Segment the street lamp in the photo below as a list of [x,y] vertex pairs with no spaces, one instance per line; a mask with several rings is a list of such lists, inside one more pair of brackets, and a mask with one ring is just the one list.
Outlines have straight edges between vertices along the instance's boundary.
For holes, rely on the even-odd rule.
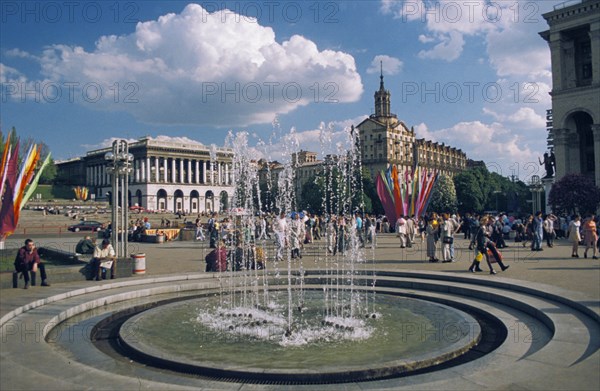
[[541,210],[541,203],[540,196],[541,198],[541,193],[544,189],[540,177],[537,175],[532,175],[532,176],[529,182],[529,187],[532,194],[532,214],[535,214],[536,212]]
[[[124,140],[114,140],[112,148],[112,152],[107,152],[104,157],[108,163],[107,172],[111,175],[112,197],[112,211],[111,215],[112,237],[112,242],[117,258],[126,257],[128,250],[127,230],[128,218],[128,187],[129,175],[132,171],[133,155],[128,152],[128,143]],[[121,209],[119,212],[119,205],[121,205]]]

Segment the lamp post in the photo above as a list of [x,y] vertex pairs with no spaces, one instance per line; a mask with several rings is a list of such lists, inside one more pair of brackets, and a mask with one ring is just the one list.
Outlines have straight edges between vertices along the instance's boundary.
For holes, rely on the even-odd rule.
[[[125,257],[128,252],[127,228],[128,220],[128,187],[129,175],[132,171],[133,155],[128,152],[128,143],[124,140],[114,140],[112,148],[112,152],[105,153],[105,159],[108,163],[107,172],[111,175],[112,197],[112,211],[111,215],[112,235],[112,242],[117,258]],[[121,204],[121,210],[118,209]]]

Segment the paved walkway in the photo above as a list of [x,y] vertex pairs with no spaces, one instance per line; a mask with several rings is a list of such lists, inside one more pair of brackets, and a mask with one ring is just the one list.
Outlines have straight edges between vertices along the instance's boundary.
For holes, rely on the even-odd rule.
[[[467,271],[474,253],[468,250],[468,242],[458,237],[456,241],[456,262],[432,264],[426,261],[424,245],[418,243],[411,249],[400,249],[395,235],[379,235],[377,249],[367,249],[367,263],[369,268],[391,270],[416,270],[426,272],[444,273],[448,275],[467,276],[484,281],[496,280],[501,281],[520,281],[523,286],[544,284],[556,287],[558,291],[565,290],[573,293],[572,297],[582,298],[579,303],[600,314],[600,261],[589,258],[583,258],[583,251],[579,250],[581,258],[570,258],[570,244],[558,240],[554,248],[546,248],[540,252],[532,252],[522,247],[520,243],[508,242],[510,247],[502,250],[506,263],[511,267],[505,272],[492,275],[486,272],[473,275]],[[115,281],[128,283],[137,279],[202,272],[204,268],[204,257],[208,251],[206,243],[187,241],[174,241],[161,244],[131,243],[130,253],[144,253],[146,257],[146,274]],[[70,283],[54,284],[50,287],[33,287],[29,290],[17,289],[0,289],[0,318],[14,310],[38,300],[84,288],[92,288],[96,286],[114,283],[110,280],[104,282],[84,281]],[[588,388],[588,384],[597,385],[600,368],[599,352],[591,357],[593,363],[587,365],[584,373],[578,372],[565,372],[567,377],[572,373],[574,385],[578,384],[583,388]],[[64,234],[59,237],[42,236],[34,237],[39,246],[51,244],[72,250],[82,234]],[[303,260],[304,268],[317,268],[324,264],[320,258],[324,255],[322,242],[307,246]],[[25,238],[21,235],[8,238],[7,247],[19,247]],[[19,385],[0,380],[0,390],[18,389]],[[10,360],[10,352],[2,352],[2,361]],[[582,375],[592,382],[586,383],[578,380]],[[49,268],[49,279],[52,283],[52,268]],[[493,381],[488,388],[495,389]],[[442,382],[440,386],[451,386]],[[25,389],[35,389],[26,385]],[[486,271],[487,265],[481,265]],[[497,373],[499,378],[505,375]]]

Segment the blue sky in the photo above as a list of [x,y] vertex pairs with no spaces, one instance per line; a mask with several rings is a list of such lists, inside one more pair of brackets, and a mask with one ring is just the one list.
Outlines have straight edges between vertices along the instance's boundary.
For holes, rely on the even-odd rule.
[[143,136],[224,145],[228,130],[250,132],[251,153],[277,159],[283,139],[270,140],[275,119],[284,134],[293,128],[301,148],[321,152],[319,126],[331,127],[334,140],[343,138],[343,129],[373,113],[373,95],[379,86],[379,65],[382,60],[385,86],[392,93],[392,111],[419,136],[461,148],[472,159],[485,161],[490,169],[506,176],[514,174],[524,179],[540,170],[536,159],[546,151],[545,110],[551,108],[550,54],[547,44],[537,33],[549,28],[541,15],[561,1],[369,1],[186,2],[154,1],[1,2],[0,47],[0,123],[4,132],[15,126],[20,135],[47,143],[56,159],[66,159],[109,144],[117,137],[135,140]]

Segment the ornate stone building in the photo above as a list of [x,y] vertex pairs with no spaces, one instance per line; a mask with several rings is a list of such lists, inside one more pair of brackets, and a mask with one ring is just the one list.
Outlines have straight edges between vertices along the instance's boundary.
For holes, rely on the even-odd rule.
[[551,54],[552,74],[552,117],[553,127],[549,138],[553,140],[553,146],[556,162],[556,171],[555,178],[559,179],[567,173],[580,173],[591,176],[595,179],[596,185],[600,185],[600,0],[583,0],[576,2],[571,1],[555,6],[553,11],[543,15],[551,29],[539,33],[549,44]]
[[[148,138],[142,138],[135,142],[129,144],[129,152],[134,156],[132,172],[129,177],[129,206],[137,205],[152,210],[181,211],[193,213],[216,211],[226,209],[233,194],[233,180],[231,167],[232,151],[224,148],[210,148],[201,144],[187,144],[161,141]],[[66,175],[75,175],[79,185],[83,183],[90,188],[90,193],[95,195],[96,199],[110,198],[111,180],[106,170],[108,164],[103,156],[113,148],[105,148],[88,152],[86,156],[57,164],[60,178]]]
[[391,164],[396,165],[401,172],[411,169],[417,165],[421,167],[436,169],[440,172],[451,176],[455,173],[466,168],[467,159],[466,154],[459,149],[423,139],[417,139],[413,128],[410,129],[391,112],[391,94],[384,86],[383,75],[380,75],[380,89],[375,92],[375,112],[358,125],[363,166],[370,170],[372,177],[378,172],[385,169]]

